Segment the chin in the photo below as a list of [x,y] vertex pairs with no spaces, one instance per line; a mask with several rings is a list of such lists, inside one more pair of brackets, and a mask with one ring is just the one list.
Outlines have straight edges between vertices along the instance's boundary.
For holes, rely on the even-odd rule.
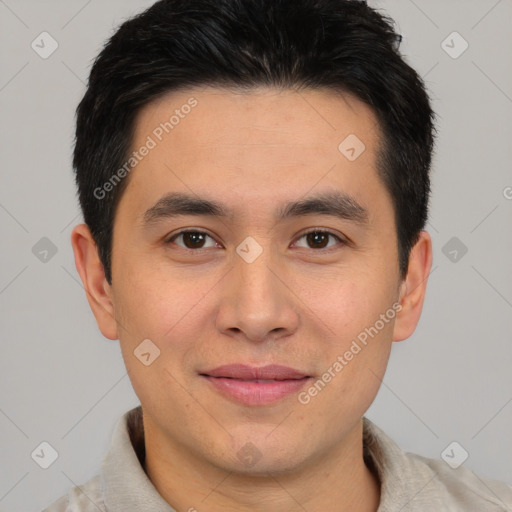
[[[309,443],[303,442],[292,435],[286,435],[291,433],[283,429],[280,436],[271,431],[276,428],[274,424],[270,429],[267,425],[256,433],[253,427],[249,436],[246,431],[243,435],[234,435],[229,446],[223,455],[225,470],[244,475],[258,477],[268,476],[268,474],[283,474],[296,472],[302,465],[306,463],[307,455],[304,450],[305,446],[309,447]],[[229,459],[224,458],[228,453]]]

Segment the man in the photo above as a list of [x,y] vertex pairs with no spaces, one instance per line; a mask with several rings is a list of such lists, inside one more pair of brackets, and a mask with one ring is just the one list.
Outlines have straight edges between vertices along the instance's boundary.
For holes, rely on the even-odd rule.
[[384,374],[392,343],[410,337],[420,317],[432,260],[431,238],[424,229],[428,209],[430,165],[434,142],[434,117],[423,82],[398,54],[399,40],[391,21],[357,0],[163,0],[121,26],[95,61],[85,96],[78,108],[74,164],[85,223],[74,227],[72,239],[76,265],[101,332],[109,339],[119,339],[124,362],[141,405],[120,418],[100,474],[49,507],[47,511],[359,511],[503,511],[512,506],[512,487],[478,477],[463,467],[453,471],[446,463],[406,453],[364,416],[375,397]]

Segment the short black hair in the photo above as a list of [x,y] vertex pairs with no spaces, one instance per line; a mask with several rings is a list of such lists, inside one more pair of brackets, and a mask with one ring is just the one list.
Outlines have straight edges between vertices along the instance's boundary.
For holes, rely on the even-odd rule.
[[143,107],[163,94],[196,86],[208,86],[247,89],[263,86],[296,89],[326,89],[353,94],[372,108],[377,117],[383,138],[378,151],[378,172],[393,200],[397,232],[400,276],[406,276],[410,251],[427,221],[430,186],[429,172],[434,142],[435,118],[423,80],[405,61],[399,51],[401,36],[395,32],[393,20],[359,0],[160,0],[140,14],[124,22],[107,42],[92,67],[86,92],[77,109],[76,137],[73,160],[80,204],[84,217],[95,241],[108,283],[112,283],[111,260],[114,216],[118,202],[128,181],[124,179],[116,186],[103,187],[127,162],[134,132],[136,116]]

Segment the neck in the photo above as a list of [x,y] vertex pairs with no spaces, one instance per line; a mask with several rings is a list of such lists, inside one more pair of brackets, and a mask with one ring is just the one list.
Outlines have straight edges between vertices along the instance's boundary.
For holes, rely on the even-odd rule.
[[363,457],[362,422],[358,423],[341,444],[292,472],[258,475],[237,473],[224,469],[196,456],[181,445],[168,439],[144,416],[146,455],[144,466],[150,480],[164,499],[179,512],[201,512],[205,510],[212,512],[275,512],[284,510],[295,511],[335,510],[339,512],[377,512],[380,500],[380,484],[375,474],[365,465]]

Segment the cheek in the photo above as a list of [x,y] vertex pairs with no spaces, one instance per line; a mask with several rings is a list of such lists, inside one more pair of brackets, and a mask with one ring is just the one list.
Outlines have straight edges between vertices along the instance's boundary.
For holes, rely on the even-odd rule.
[[[356,277],[344,271],[326,278],[314,280],[308,277],[307,282],[303,280],[299,287],[301,300],[304,305],[303,313],[311,315],[312,321],[326,330],[335,340],[339,340],[340,349],[366,329],[374,325],[379,319],[391,307],[395,299],[391,287],[388,283],[378,283],[374,277],[360,273]],[[390,323],[387,318],[386,326],[380,326],[379,331],[387,331]]]
[[141,403],[158,407],[165,403],[167,409],[171,404],[192,407],[186,403],[194,401],[183,390],[186,380],[186,374],[190,366],[187,362],[187,353],[193,352],[194,344],[191,340],[197,340],[205,319],[201,316],[203,309],[201,300],[206,294],[201,287],[187,285],[175,277],[171,280],[162,273],[157,276],[155,272],[146,271],[127,275],[125,279],[119,279],[124,283],[117,290],[118,300],[116,308],[116,316],[125,328],[120,330],[120,345],[122,354],[133,388]]
[[[363,404],[369,406],[378,390],[385,371],[391,348],[394,322],[396,317],[396,312],[392,286],[379,286],[370,280],[359,279],[349,282],[339,282],[334,286],[312,291],[308,305],[320,317],[314,322],[318,326],[328,326],[324,330],[326,337],[318,336],[315,341],[321,349],[315,353],[322,354],[322,359],[320,380],[326,382],[327,392],[321,391],[322,397],[317,403],[319,408],[322,400],[331,404],[323,410],[342,411],[347,409],[336,407],[342,401],[349,409],[362,409]],[[323,389],[322,384],[317,387]]]
[[310,427],[314,428],[317,423],[322,421],[327,425],[325,433],[327,437],[338,435],[339,425],[353,423],[364,414],[376,397],[386,369],[391,347],[393,320],[379,331],[371,330],[373,326],[359,328],[363,324],[351,325],[340,332],[338,338],[327,346],[324,346],[322,372],[308,388],[298,397],[300,404],[304,404],[306,414],[309,418]]
[[[116,312],[121,320],[126,323],[129,338],[138,337],[153,338],[162,342],[169,336],[173,337],[187,325],[192,326],[196,325],[194,318],[200,310],[200,305],[211,285],[208,280],[196,279],[192,282],[181,277],[177,273],[154,268],[146,269],[138,272],[128,270],[119,280],[121,284],[116,293],[114,299],[116,303]],[[147,260],[140,268],[149,267]]]
[[[146,391],[155,394],[153,390],[159,390],[157,394],[166,394],[165,390],[179,392],[179,381],[184,383],[197,357],[198,344],[214,321],[211,311],[212,306],[213,288],[219,277],[212,276],[194,280],[186,279],[182,276],[154,268],[139,272],[127,273],[124,279],[120,279],[121,285],[117,290],[116,316],[126,329],[119,329],[122,353],[125,363],[131,374],[135,391],[142,401]],[[150,356],[144,358],[152,360],[153,353],[158,355],[147,368],[135,355],[149,352]],[[149,350],[142,350],[142,343],[146,343]]]

